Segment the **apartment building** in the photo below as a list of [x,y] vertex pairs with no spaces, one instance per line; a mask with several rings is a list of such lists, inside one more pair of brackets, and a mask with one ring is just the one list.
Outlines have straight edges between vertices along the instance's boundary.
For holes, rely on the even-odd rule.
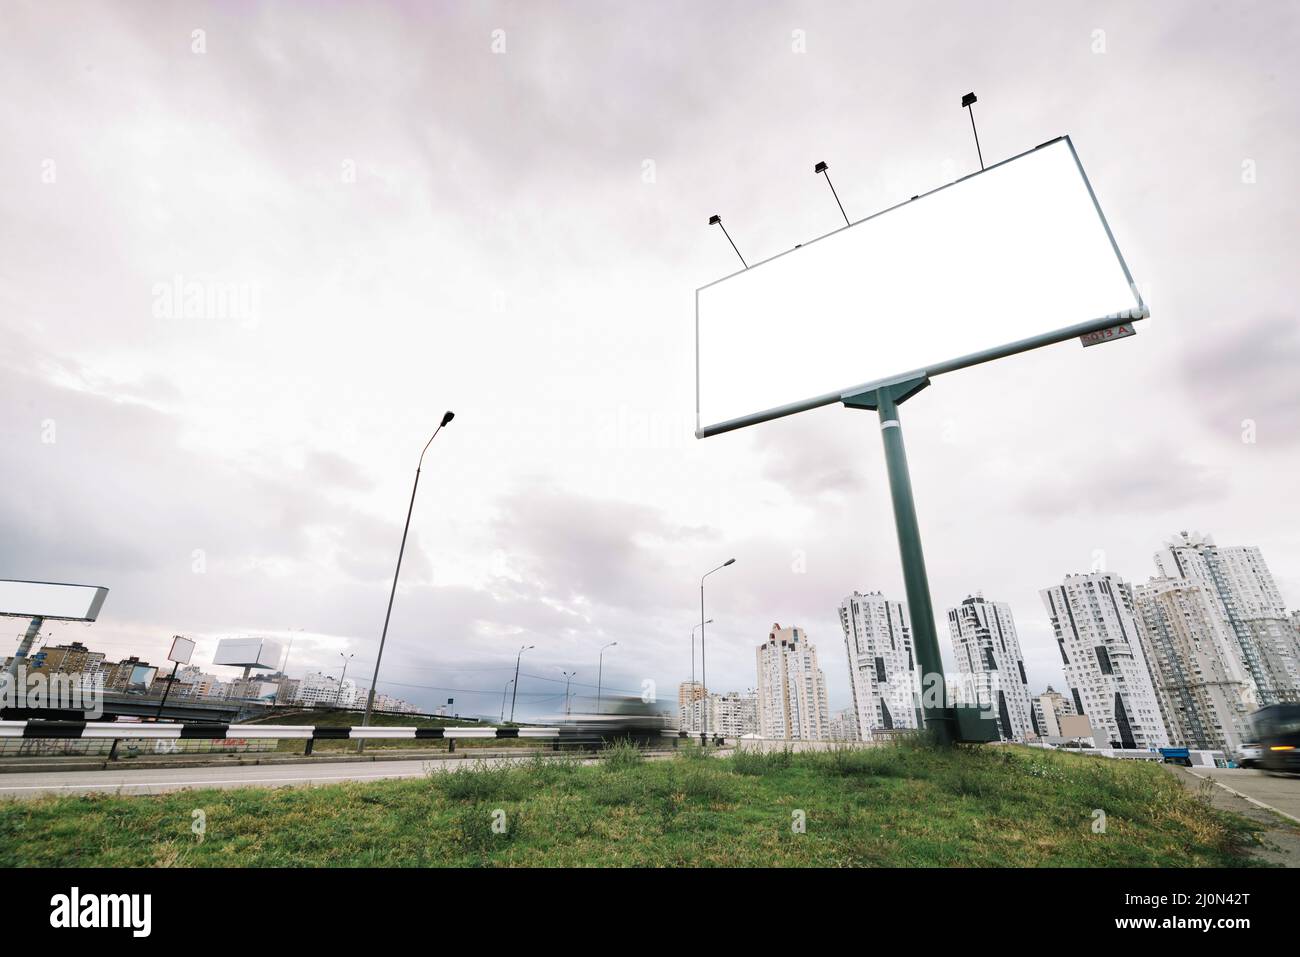
[[862,593],[855,591],[840,603],[839,613],[848,661],[848,670],[858,732],[861,737],[869,737],[873,730],[916,729],[923,725],[920,706],[921,678],[915,660],[909,614],[905,603],[887,600],[880,592]]
[[1239,648],[1238,654],[1254,685],[1259,706],[1286,701],[1300,701],[1300,643],[1277,586],[1258,546],[1217,546],[1211,536],[1183,531],[1154,555],[1160,578],[1187,581],[1207,586],[1217,598],[1217,614],[1232,633]]
[[678,699],[679,729],[690,731],[700,731],[698,721],[700,710],[694,707],[695,703],[706,697],[707,692],[703,684],[697,681],[684,681],[679,684]]
[[759,734],[765,738],[808,740],[825,740],[829,732],[829,712],[824,674],[818,664],[816,649],[808,640],[805,631],[797,627],[784,628],[774,623],[766,641],[759,645],[756,652],[758,682],[757,699]]
[[1031,701],[1021,648],[1010,606],[1006,602],[988,601],[980,593],[965,599],[956,607],[948,609],[947,616],[952,647],[963,679],[963,692],[959,702],[991,710],[996,721],[1002,740],[1024,742],[1034,732]]
[[754,694],[744,694],[735,691],[724,694],[710,694],[694,700],[688,707],[685,729],[697,732],[707,728],[709,734],[717,734],[735,738],[758,733],[757,698]]
[[1056,691],[1049,684],[1045,692],[1035,697],[1033,703],[1032,719],[1035,733],[1039,738],[1064,737],[1060,720],[1063,715],[1076,714],[1071,700]]
[[1148,645],[1148,663],[1172,745],[1236,752],[1249,735],[1248,715],[1258,707],[1254,682],[1242,657],[1236,634],[1226,619],[1218,593],[1210,583],[1190,578],[1158,578],[1135,588],[1134,593],[1141,626]]
[[1040,597],[1050,617],[1062,662],[1062,666],[1076,712],[1089,718],[1097,745],[1145,749],[1168,746],[1168,739],[1135,612],[1131,586],[1112,573],[1066,575],[1062,584],[1040,590]]

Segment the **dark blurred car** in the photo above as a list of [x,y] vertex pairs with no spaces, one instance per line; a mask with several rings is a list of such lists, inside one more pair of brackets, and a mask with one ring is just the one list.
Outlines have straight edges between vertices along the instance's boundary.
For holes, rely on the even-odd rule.
[[597,747],[620,741],[629,741],[644,747],[666,744],[669,739],[663,732],[676,730],[676,723],[668,712],[635,696],[605,694],[599,700],[580,703],[571,714],[556,716],[553,722],[561,728],[560,741],[564,743]]
[[1300,773],[1300,704],[1290,703],[1269,705],[1257,711],[1250,718],[1260,750],[1257,766],[1272,772]]

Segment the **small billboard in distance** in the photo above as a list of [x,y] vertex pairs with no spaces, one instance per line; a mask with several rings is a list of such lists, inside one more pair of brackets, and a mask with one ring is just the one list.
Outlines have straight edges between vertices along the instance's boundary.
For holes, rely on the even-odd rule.
[[696,290],[697,371],[697,435],[701,437],[839,401],[840,396],[921,373],[949,371],[977,354],[998,350],[1003,355],[1145,317],[1146,312],[1068,137],[1064,137],[871,216]]
[[282,656],[281,646],[276,642],[261,638],[234,638],[219,640],[213,664],[252,668],[261,668],[274,669],[278,666]]
[[196,646],[193,640],[178,635],[173,637],[172,647],[168,654],[168,660],[180,664],[189,664]]
[[0,615],[5,616],[80,621],[95,621],[108,592],[106,587],[72,584],[13,580],[0,580]]
[[147,692],[151,687],[156,677],[158,668],[152,666],[142,665],[132,666],[131,672],[127,680],[126,691],[130,693],[140,693]]

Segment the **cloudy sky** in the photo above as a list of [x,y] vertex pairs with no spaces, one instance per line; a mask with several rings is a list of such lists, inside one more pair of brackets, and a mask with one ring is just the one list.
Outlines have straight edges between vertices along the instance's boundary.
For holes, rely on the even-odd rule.
[[495,714],[522,644],[521,714],[558,710],[564,669],[594,693],[599,649],[607,643],[605,685],[632,690],[651,679],[666,698],[688,674],[700,574],[734,554],[737,563],[709,579],[708,684],[721,691],[754,685],[754,649],[774,622],[804,626],[818,648],[834,707],[850,703],[837,602],[854,588],[904,598],[875,415],[833,407],[708,440],[694,440],[694,289],[735,270],[735,254],[707,217],[718,212],[751,263],[835,228],[841,215],[811,166],[827,160],[842,202],[855,219],[977,168],[963,94],[972,89],[986,162],[1069,132],[1153,313],[1134,339],[1085,350],[1072,342],[942,378],[902,410],[936,610],[979,590],[1013,606],[1034,690],[1062,680],[1038,590],[1099,563],[1133,581],[1153,574],[1152,552],[1182,528],[1262,548],[1289,603],[1300,603],[1295,476],[1300,467],[1300,328],[1297,324],[1300,18],[1290,4],[1178,2],[1136,4],[348,3],[9,4],[0,31],[0,469],[0,577],[100,583],[112,588],[98,624],[49,626],[46,637],[161,660],[173,633],[193,636],[206,663],[221,635],[295,636],[289,672],[335,668],[343,652],[360,678],[372,668],[416,459],[444,409],[457,413],[426,459],[379,687],[427,706],[454,696],[459,710]]

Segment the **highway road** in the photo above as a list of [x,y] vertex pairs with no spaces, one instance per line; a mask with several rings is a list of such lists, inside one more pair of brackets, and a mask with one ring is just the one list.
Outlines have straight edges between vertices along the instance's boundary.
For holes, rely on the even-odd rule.
[[1267,805],[1300,823],[1300,776],[1271,775],[1266,772],[1252,769],[1190,768],[1190,772],[1200,778],[1213,780],[1235,791],[1244,797]]
[[[507,763],[532,761],[532,755],[508,757],[341,763],[262,765],[78,771],[9,773],[0,775],[0,799],[94,793],[133,795],[163,793],[187,789],[214,788],[310,786],[344,782],[421,777],[430,772],[452,772],[477,765],[484,760]],[[586,758],[583,763],[599,759]]]

